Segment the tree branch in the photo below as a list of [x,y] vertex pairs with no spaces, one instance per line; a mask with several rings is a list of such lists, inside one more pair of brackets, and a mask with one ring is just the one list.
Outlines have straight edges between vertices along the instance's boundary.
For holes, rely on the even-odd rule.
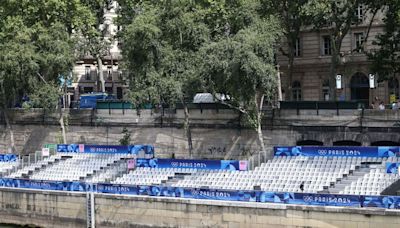
[[48,83],[42,75],[38,72],[37,73],[37,74],[42,81],[46,84],[48,84]]
[[216,97],[214,93],[213,95],[213,98],[216,99],[219,103],[224,104],[233,109],[238,111],[243,114],[248,115],[250,114],[244,109],[240,107],[236,106],[224,101],[219,98]]
[[369,23],[367,32],[364,39],[364,44],[366,44],[368,40],[372,25],[374,19],[376,15],[379,10],[379,8],[376,8],[373,13],[372,16],[372,17]]

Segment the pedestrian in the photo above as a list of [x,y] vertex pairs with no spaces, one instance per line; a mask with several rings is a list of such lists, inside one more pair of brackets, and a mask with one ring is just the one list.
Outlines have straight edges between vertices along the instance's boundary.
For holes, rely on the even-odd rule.
[[299,188],[300,188],[301,192],[305,191],[304,190],[304,181],[302,181]]
[[397,102],[394,101],[391,106],[392,108],[392,110],[398,110],[399,108]]
[[375,104],[374,108],[379,110],[380,108],[380,103],[381,103],[378,97],[376,96],[374,99],[374,104]]
[[379,110],[385,110],[385,106],[383,102],[380,102],[379,106]]

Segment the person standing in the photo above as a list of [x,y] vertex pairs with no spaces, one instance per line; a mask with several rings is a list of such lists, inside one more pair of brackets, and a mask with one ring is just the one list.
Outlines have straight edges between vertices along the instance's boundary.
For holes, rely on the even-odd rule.
[[379,110],[385,110],[385,106],[383,102],[380,102],[379,106]]

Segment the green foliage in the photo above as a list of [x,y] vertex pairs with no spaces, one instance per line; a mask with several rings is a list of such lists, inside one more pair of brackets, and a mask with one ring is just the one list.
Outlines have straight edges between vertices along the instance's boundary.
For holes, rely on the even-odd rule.
[[[209,31],[207,25],[201,21],[201,16],[198,11],[193,10],[194,4],[190,1],[169,1],[168,3],[161,1],[143,1],[134,3],[137,14],[131,21],[121,18],[120,21],[128,21],[130,24],[122,25],[124,29],[120,35],[123,44],[122,53],[124,57],[124,65],[128,72],[130,83],[130,91],[129,96],[132,102],[137,105],[141,103],[158,103],[173,104],[179,100],[192,96],[195,91],[201,91],[200,87],[192,87],[199,84],[195,76],[197,61],[196,53],[203,43],[209,41]],[[127,7],[132,7],[132,5],[124,5],[127,1],[120,1],[122,11]]]
[[84,25],[84,29],[81,30],[77,45],[77,50],[79,51],[79,55],[82,56],[89,54],[96,58],[100,58],[108,54],[113,37],[108,37],[109,26],[105,23],[105,17],[104,12],[111,7],[111,1],[107,0],[80,0],[82,5],[88,9],[89,13],[87,14],[89,19],[87,21],[88,23]]
[[281,30],[277,21],[273,17],[265,20],[260,20],[249,27],[244,28],[231,38],[222,39],[218,42],[211,43],[202,49],[203,63],[201,74],[209,88],[214,93],[222,93],[227,95],[231,98],[225,102],[243,112],[251,126],[255,128],[260,124],[258,118],[261,99],[263,96],[266,101],[270,101],[276,96],[276,75],[274,59],[277,42],[281,34]]
[[125,126],[122,131],[123,136],[124,137],[119,140],[120,145],[130,145],[131,141],[131,134],[127,128]]
[[[125,0],[118,1],[121,7],[118,22],[123,28],[120,34],[123,46],[122,51],[124,66],[128,71],[130,82],[130,91],[129,96],[135,104],[144,102],[173,104],[178,101],[183,101],[192,98],[195,93],[206,91],[227,94],[233,98],[228,103],[244,111],[249,116],[255,116],[251,113],[260,114],[256,104],[263,97],[269,100],[275,96],[276,87],[274,62],[277,40],[282,31],[278,21],[262,12],[262,6],[258,0],[249,0],[219,1],[207,0],[192,1],[188,0],[180,1],[176,0],[166,1],[132,1]],[[128,15],[128,11],[135,12]]]
[[35,87],[34,91],[30,96],[33,107],[38,108],[43,108],[43,109],[46,113],[53,112],[56,108],[60,100],[62,93],[58,90],[57,85],[53,84],[54,83],[44,84],[43,83],[36,86]]
[[400,2],[392,0],[387,1],[387,7],[385,13],[386,13],[384,21],[385,21],[385,33],[378,35],[376,40],[372,43],[380,48],[375,52],[369,53],[369,57],[373,62],[372,67],[372,71],[377,73],[379,76],[379,80],[383,80],[388,79],[394,77],[396,73],[400,73],[400,8]]
[[24,0],[17,1],[13,0],[4,0],[0,6],[0,81],[2,85],[1,93],[4,98],[2,102],[3,107],[12,106],[14,101],[21,95],[32,93],[37,85],[46,81],[55,87],[60,75],[69,75],[75,60],[74,40],[71,35],[72,31],[78,32],[84,30],[83,26],[90,22],[91,14],[87,7],[81,4],[81,0],[38,0],[36,1]]

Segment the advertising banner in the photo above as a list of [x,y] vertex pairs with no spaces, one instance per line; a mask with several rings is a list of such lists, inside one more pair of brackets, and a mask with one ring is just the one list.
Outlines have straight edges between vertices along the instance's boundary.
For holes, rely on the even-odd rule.
[[131,145],[127,146],[119,145],[94,145],[74,144],[58,144],[57,147],[57,152],[82,153],[123,153],[139,155],[143,150],[143,158],[153,158],[154,156],[154,147],[150,145]]
[[42,156],[50,156],[50,149],[48,148],[42,148]]
[[309,146],[293,146],[291,147],[274,147],[274,155],[277,156],[321,156],[330,157],[334,156],[343,157],[389,157],[400,156],[400,147],[349,147],[341,146],[331,147]]
[[373,196],[351,195],[327,194],[297,193],[268,192],[260,191],[247,191],[223,190],[199,188],[186,188],[166,186],[145,186],[129,185],[107,184],[99,184],[93,185],[80,182],[70,182],[56,181],[58,182],[34,180],[0,178],[0,187],[8,187],[65,191],[78,191],[82,192],[89,191],[95,191],[101,193],[115,194],[138,195],[158,196],[213,200],[253,202],[263,202],[289,204],[324,206],[337,206],[360,207],[373,207],[391,209],[400,209],[400,197],[396,196]]
[[388,162],[386,164],[386,173],[393,174],[399,174],[400,163],[396,163]]
[[17,161],[17,155],[13,154],[0,154],[0,162],[13,162]]
[[136,159],[129,159],[127,162],[127,166],[128,170],[134,169],[136,165]]
[[91,190],[90,185],[82,182],[75,182],[53,181],[34,180],[24,179],[16,179],[0,178],[0,186],[3,187],[27,188],[32,189],[53,190],[66,191],[81,191],[83,192]]
[[[192,168],[197,169],[218,170],[247,170],[247,161],[227,160],[199,160],[177,159],[137,159],[137,166],[140,167],[164,168]],[[239,164],[242,163],[242,165]]]

